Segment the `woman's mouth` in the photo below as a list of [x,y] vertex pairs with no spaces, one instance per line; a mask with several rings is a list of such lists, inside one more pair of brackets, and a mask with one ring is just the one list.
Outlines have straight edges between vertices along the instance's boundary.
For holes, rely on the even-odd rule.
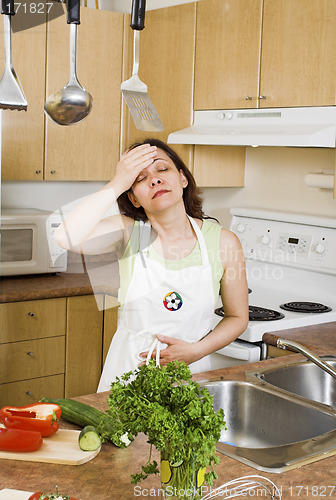
[[170,191],[167,190],[160,190],[156,192],[152,198],[153,199],[166,193]]

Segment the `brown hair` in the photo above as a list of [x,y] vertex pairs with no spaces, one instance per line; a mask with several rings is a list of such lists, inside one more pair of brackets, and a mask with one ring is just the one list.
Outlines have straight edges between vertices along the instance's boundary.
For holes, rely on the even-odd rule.
[[[176,152],[165,143],[158,139],[153,138],[149,138],[141,142],[135,143],[128,149],[132,149],[143,144],[149,144],[163,150],[173,162],[178,170],[183,172],[188,181],[188,185],[183,190],[183,197],[186,213],[193,218],[203,219],[214,218],[205,215],[202,208],[203,201],[201,195],[201,189],[197,187],[194,177],[188,168]],[[146,213],[142,207],[136,208],[130,200],[126,191],[119,196],[117,201],[120,213],[136,220],[146,221],[147,219]]]

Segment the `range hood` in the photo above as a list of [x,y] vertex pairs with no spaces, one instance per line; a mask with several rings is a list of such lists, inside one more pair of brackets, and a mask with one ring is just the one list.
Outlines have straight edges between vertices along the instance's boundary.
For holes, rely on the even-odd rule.
[[168,136],[168,143],[177,144],[222,145],[261,146],[319,147],[335,148],[336,126],[336,106],[320,107],[281,108],[263,109],[215,110],[194,111],[194,121],[192,126],[172,133]]

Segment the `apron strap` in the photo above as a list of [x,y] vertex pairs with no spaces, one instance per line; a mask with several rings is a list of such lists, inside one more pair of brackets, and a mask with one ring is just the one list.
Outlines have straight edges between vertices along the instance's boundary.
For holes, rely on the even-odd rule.
[[147,355],[146,361],[146,365],[148,365],[150,359],[155,348],[156,346],[156,366],[159,366],[160,364],[160,358],[161,342],[156,338],[155,338],[151,345]]
[[201,254],[202,264],[208,265],[209,263],[208,251],[207,248],[204,236],[203,235],[201,230],[197,224],[194,219],[187,214],[187,218],[188,217],[197,237],[200,247]]
[[140,237],[139,250],[141,253],[146,251],[145,250],[149,247],[150,243],[150,240],[151,226],[149,222],[144,223],[141,219],[140,222],[139,231]]

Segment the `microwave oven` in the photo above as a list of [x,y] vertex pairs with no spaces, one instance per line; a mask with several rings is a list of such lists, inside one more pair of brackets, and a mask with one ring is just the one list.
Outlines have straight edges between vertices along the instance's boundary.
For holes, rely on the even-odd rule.
[[59,212],[51,212],[35,209],[5,209],[1,209],[0,222],[0,276],[64,272],[67,268],[67,251],[58,246],[54,239],[54,234],[61,221],[61,217]]

